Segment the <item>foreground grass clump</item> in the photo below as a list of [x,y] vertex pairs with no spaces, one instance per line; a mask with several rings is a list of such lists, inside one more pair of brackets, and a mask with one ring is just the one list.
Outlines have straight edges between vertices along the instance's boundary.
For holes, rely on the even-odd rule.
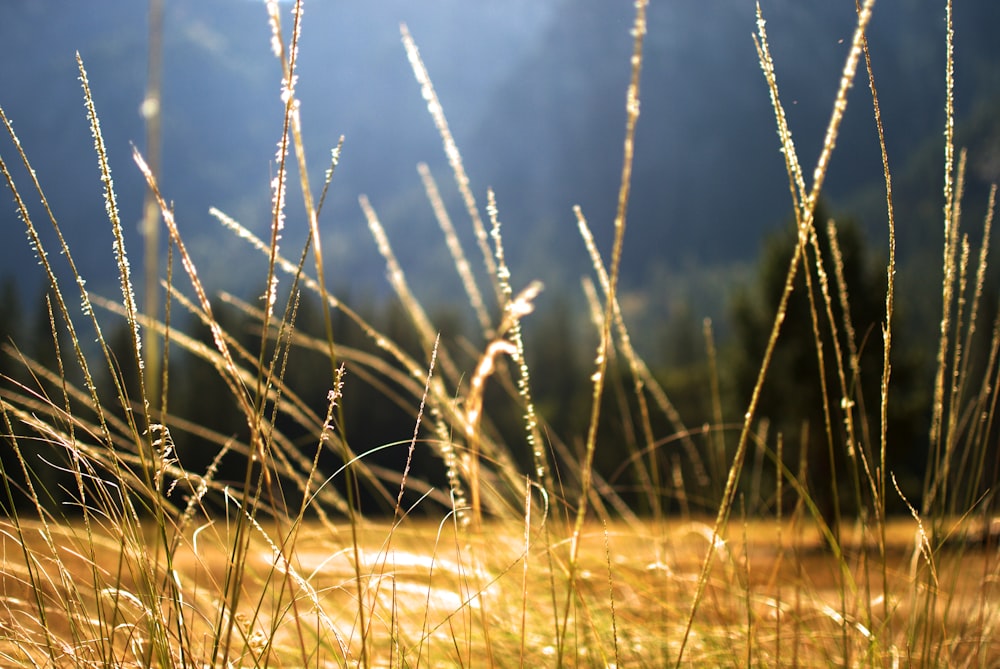
[[[521,328],[542,286],[534,282],[515,292],[504,254],[497,198],[489,192],[484,222],[428,74],[405,27],[403,43],[441,137],[478,242],[488,289],[480,289],[428,170],[420,171],[481,331],[475,343],[445,342],[408,285],[371,201],[359,201],[418,344],[415,354],[326,290],[319,225],[323,202],[308,182],[295,88],[301,1],[286,43],[276,2],[268,3],[286,113],[277,157],[270,239],[260,240],[220,210],[212,214],[269,261],[261,307],[224,297],[259,323],[253,345],[225,327],[185,245],[153,167],[135,152],[169,236],[170,258],[162,285],[165,314],[143,313],[136,301],[105,147],[82,59],[79,64],[120,272],[122,300],[101,300],[87,293],[68,246],[60,247],[78,290],[63,287],[25,199],[45,194],[5,114],[0,117],[32,181],[16,184],[5,161],[0,166],[49,282],[49,314],[56,362],[46,367],[6,347],[27,373],[0,388],[4,457],[0,658],[6,666],[612,666],[727,665],[992,666],[1000,662],[994,587],[1000,568],[988,503],[962,496],[985,476],[996,391],[997,334],[980,387],[973,390],[966,356],[981,293],[986,254],[973,271],[959,231],[962,161],[955,167],[949,73],[943,310],[930,459],[922,506],[900,520],[886,517],[887,498],[900,496],[886,452],[885,410],[890,392],[895,260],[891,181],[871,67],[867,68],[886,171],[889,254],[881,396],[882,425],[857,426],[857,343],[849,318],[835,322],[831,301],[850,299],[837,267],[824,267],[814,213],[851,85],[868,48],[863,35],[874,3],[863,5],[813,183],[807,184],[785,119],[762,18],[756,40],[788,167],[799,238],[766,351],[732,452],[725,450],[723,416],[706,430],[714,459],[726,454],[710,516],[665,517],[663,498],[687,499],[676,471],[661,471],[651,414],[662,411],[700,456],[669,400],[632,348],[616,295],[626,222],[645,30],[645,2],[638,1],[621,184],[610,265],[604,264],[582,211],[575,212],[597,276],[588,286],[598,343],[588,431],[564,442],[549,434],[535,409]],[[781,435],[769,438],[758,422],[757,405],[795,280],[803,274],[817,343],[828,333],[837,345],[816,354],[834,356],[838,378],[818,378],[825,401],[827,447],[848,454],[857,519],[826,515],[810,496],[804,473],[785,466]],[[640,519],[593,469],[598,439],[611,358],[621,356],[633,381],[644,442],[628,460],[649,499],[649,515]],[[390,471],[353,449],[342,406],[355,375],[381,383],[387,400],[410,407],[414,431],[399,436],[404,465]],[[214,369],[244,423],[240,438],[210,433],[173,415],[169,400],[171,350],[199,358]],[[749,451],[774,464],[778,500],[789,490],[798,502],[790,510],[776,503],[774,517],[748,519],[743,464]],[[290,359],[306,350],[322,352],[329,386],[325,415],[317,415],[286,379]],[[295,167],[303,197],[310,242],[292,257],[280,253],[288,176]],[[486,387],[502,387],[523,416],[520,438],[500,439]],[[214,447],[210,465],[196,469],[173,439],[183,430]],[[416,449],[431,449],[440,461],[444,491],[411,467]],[[320,300],[323,336],[296,327],[307,292]],[[341,345],[333,314],[365,333],[372,350]],[[170,314],[179,307],[210,332],[208,343],[177,329]],[[125,319],[126,351],[108,344],[102,315]],[[223,480],[218,472],[234,459],[242,480]],[[361,501],[375,498],[387,512],[369,518]],[[290,424],[310,435],[307,445],[289,436]],[[836,248],[836,226],[825,233]]]

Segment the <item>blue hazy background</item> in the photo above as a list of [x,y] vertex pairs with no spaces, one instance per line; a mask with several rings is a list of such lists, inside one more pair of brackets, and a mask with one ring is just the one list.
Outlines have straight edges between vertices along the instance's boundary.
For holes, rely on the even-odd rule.
[[[620,166],[633,11],[631,3],[606,0],[386,0],[375,3],[306,1],[298,87],[312,183],[318,188],[340,134],[347,140],[321,223],[332,289],[373,300],[387,293],[383,268],[356,201],[365,192],[381,216],[419,296],[436,303],[463,299],[414,166],[424,160],[434,171],[472,258],[477,255],[438,137],[400,43],[399,24],[408,24],[439,92],[481,206],[489,186],[496,190],[516,287],[541,277],[552,294],[576,292],[589,264],[570,207],[580,203],[606,253],[609,248]],[[789,224],[790,199],[769,99],[754,47],[754,3],[747,0],[705,0],[693,3],[653,1],[650,6],[632,203],[624,254],[623,287],[631,313],[665,321],[683,304],[699,316],[723,314],[732,284],[744,281],[767,233]],[[108,148],[134,270],[142,270],[138,225],[146,186],[131,159],[131,143],[144,150],[145,132],[139,109],[145,94],[149,26],[145,2],[6,0],[0,4],[0,103],[17,130],[92,291],[116,294],[112,240],[74,59],[78,50],[87,67]],[[264,3],[249,0],[166,0],[161,184],[207,285],[253,296],[263,291],[264,262],[207,213],[216,206],[263,236],[270,220],[270,183],[281,126],[280,70],[270,48]],[[881,0],[868,31],[896,185],[902,271],[919,287],[925,258],[939,266],[944,108],[944,2]],[[762,3],[783,99],[807,175],[817,156],[855,21],[853,2],[772,0]],[[969,146],[969,217],[982,214],[986,186],[1000,174],[1000,43],[1000,4],[985,0],[955,6],[958,138]],[[833,209],[857,217],[877,248],[884,248],[885,219],[880,160],[864,71],[854,89],[825,194]],[[0,207],[0,274],[14,277],[29,299],[38,295],[42,278],[6,188]],[[293,175],[284,250],[297,257],[306,228]],[[25,194],[31,192],[9,138],[1,139],[0,150]],[[45,221],[33,195],[28,199],[37,223]]]

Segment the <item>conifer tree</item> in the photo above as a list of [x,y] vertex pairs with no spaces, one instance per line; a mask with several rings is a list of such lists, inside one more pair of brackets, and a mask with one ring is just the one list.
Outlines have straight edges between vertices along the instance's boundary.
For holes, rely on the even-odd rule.
[[[885,266],[871,257],[860,227],[852,220],[836,221],[837,240],[842,260],[841,276],[846,284],[854,349],[858,352],[857,368],[852,367],[850,334],[844,318],[834,257],[825,227],[829,218],[822,202],[816,210],[817,237],[831,297],[832,327],[821,292],[814,251],[809,247],[806,262],[801,264],[761,395],[756,418],[770,421],[768,450],[774,456],[775,435],[781,433],[787,476],[794,476],[804,462],[807,477],[801,483],[823,518],[837,537],[837,521],[872,504],[860,457],[865,456],[872,467],[879,465],[879,408],[883,347],[881,327],[885,319]],[[732,370],[739,403],[749,400],[778,308],[797,237],[792,226],[767,241],[760,257],[756,282],[737,295],[732,306],[733,333]],[[926,460],[926,433],[920,409],[917,359],[900,336],[892,339],[893,389],[890,394],[888,467],[903,481],[917,480]],[[811,281],[820,338],[816,337],[808,294],[806,271]],[[848,396],[844,396],[839,379],[837,349],[831,333],[835,329]],[[845,408],[853,410],[853,443],[846,424]],[[764,495],[773,494],[776,468],[772,467],[770,484],[759,491]],[[788,497],[773,502],[788,505],[792,500]]]

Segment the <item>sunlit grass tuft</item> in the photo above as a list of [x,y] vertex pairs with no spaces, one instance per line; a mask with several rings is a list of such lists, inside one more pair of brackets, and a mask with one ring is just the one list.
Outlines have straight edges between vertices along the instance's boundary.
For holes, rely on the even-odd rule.
[[[921,509],[905,499],[887,455],[894,301],[895,227],[889,161],[865,31],[874,2],[864,2],[834,102],[826,139],[808,186],[785,118],[760,8],[756,43],[785,158],[798,238],[753,394],[735,428],[725,422],[712,324],[704,322],[714,423],[692,431],[631,343],[617,293],[639,106],[646,2],[637,3],[614,245],[606,266],[581,209],[574,213],[596,277],[583,280],[598,346],[591,377],[592,402],[585,434],[554,435],[535,406],[522,321],[532,317],[542,285],[510,274],[501,233],[500,195],[486,195],[487,231],[439,101],[412,37],[402,28],[404,49],[439,132],[482,256],[486,287],[479,285],[428,167],[417,167],[480,331],[463,341],[448,341],[414,294],[370,199],[358,200],[413,338],[402,342],[327,290],[318,218],[342,148],[337,145],[318,201],[308,181],[295,71],[302,21],[301,1],[294,4],[291,40],[285,43],[276,1],[268,2],[273,48],[283,70],[279,92],[284,108],[268,239],[262,240],[219,209],[210,213],[239,240],[269,259],[260,305],[204,287],[153,169],[134,151],[168,234],[171,261],[162,286],[166,316],[140,312],[134,291],[98,115],[81,58],[79,63],[123,296],[113,301],[90,295],[12,125],[0,108],[0,117],[51,223],[83,306],[72,309],[19,186],[1,156],[0,167],[49,284],[47,313],[56,362],[46,367],[7,344],[3,350],[27,372],[0,387],[3,441],[0,540],[0,664],[15,666],[722,666],[992,666],[1000,661],[996,584],[1000,578],[991,500],[974,497],[986,476],[996,401],[1000,327],[995,323],[985,371],[973,370],[970,355],[985,282],[995,189],[991,193],[979,259],[960,230],[964,157],[954,166],[950,2],[948,30],[944,280],[931,454]],[[864,55],[885,172],[889,248],[879,426],[865,423],[857,341],[835,223],[813,220],[851,85]],[[824,378],[826,455],[845,450],[856,518],[826,517],[808,492],[805,455],[794,472],[784,463],[783,437],[755,414],[797,275],[804,276],[818,358],[833,356],[837,378]],[[203,362],[219,377],[246,430],[223,435],[172,414],[167,404],[171,350]],[[414,417],[412,431],[380,446],[355,451],[343,406],[360,380]],[[281,252],[288,182],[297,168],[309,239],[296,258]],[[290,382],[290,359],[319,353],[328,389],[321,411]],[[593,466],[605,448],[621,452],[646,508],[633,509]],[[624,444],[601,442],[606,390],[625,409],[634,400],[640,434]],[[182,431],[213,452],[208,464],[195,469],[174,442]],[[250,339],[223,326],[221,304],[257,325]],[[309,297],[321,304],[322,334],[298,326]],[[174,328],[178,307],[211,333],[206,340]],[[500,401],[513,405],[521,421],[513,437],[498,426]],[[772,468],[778,499],[769,518],[760,482],[764,468]],[[162,402],[142,374],[151,350],[162,373]],[[368,348],[340,342],[334,316],[361,332]],[[102,334],[112,322],[127,326],[126,356]],[[399,470],[380,466],[375,456],[391,448],[406,452]],[[417,471],[413,457],[424,450],[436,455],[439,472]],[[912,515],[890,519],[888,497],[901,497]],[[240,462],[242,480],[220,480],[223,463]],[[174,282],[174,255],[186,275],[186,289]],[[830,267],[819,249],[822,234],[833,249]],[[657,435],[654,418],[665,419],[672,433]],[[621,358],[629,384],[611,376]],[[141,347],[140,332],[167,345]],[[677,500],[682,513],[669,516],[666,499]],[[797,500],[790,510],[780,503],[788,489]],[[681,446],[669,459],[661,451],[673,440]],[[740,435],[727,451],[727,430]]]

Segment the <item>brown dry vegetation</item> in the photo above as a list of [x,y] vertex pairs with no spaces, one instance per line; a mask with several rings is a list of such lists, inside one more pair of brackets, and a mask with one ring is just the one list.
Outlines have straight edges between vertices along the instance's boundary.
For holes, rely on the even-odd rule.
[[[326,291],[321,248],[306,248],[297,266],[277,253],[285,201],[284,178],[296,156],[311,235],[318,240],[318,209],[307,176],[293,75],[302,3],[295,3],[293,34],[285,47],[276,2],[269,3],[286,107],[270,242],[259,240],[219,211],[216,216],[270,258],[264,307],[259,351],[247,351],[218,322],[151,167],[136,153],[191,289],[185,298],[170,275],[165,298],[196,314],[213,335],[208,346],[137,310],[95,105],[80,63],[121,273],[122,305],[90,299],[78,274],[83,318],[68,308],[18,185],[0,162],[42,263],[52,280],[52,329],[71,328],[54,370],[25,362],[34,376],[52,382],[49,396],[17,383],[0,395],[3,436],[14,458],[3,481],[23,481],[21,505],[8,484],[3,490],[9,520],[0,526],[0,664],[23,666],[646,666],[996,666],[1000,661],[996,581],[1000,565],[994,532],[971,526],[981,509],[956,500],[963,484],[984,474],[995,393],[996,332],[989,373],[972,400],[958,393],[969,371],[960,346],[971,328],[961,309],[975,311],[981,285],[966,284],[969,252],[958,253],[962,169],[954,165],[950,76],[942,333],[924,506],[904,522],[886,519],[886,498],[894,493],[884,434],[855,436],[851,338],[837,354],[838,380],[826,382],[828,442],[850,455],[862,520],[831,533],[801,476],[780,467],[775,479],[797,496],[794,512],[772,519],[742,520],[739,493],[746,455],[762,437],[754,414],[797,271],[807,274],[814,329],[853,334],[853,329],[818,317],[849,296],[826,285],[813,217],[849,88],[867,50],[863,33],[874,2],[863,4],[822,153],[808,188],[783,114],[762,17],[756,39],[786,157],[799,240],[758,379],[730,459],[722,463],[718,512],[715,518],[667,520],[657,505],[640,521],[593,472],[608,359],[620,354],[628,364],[645,429],[653,410],[674,418],[669,402],[631,346],[616,296],[639,96],[645,2],[638,2],[619,208],[609,266],[592,245],[596,278],[590,296],[600,341],[594,364],[591,423],[577,454],[541,438],[519,327],[540,287],[532,283],[515,297],[505,263],[495,198],[487,195],[488,236],[430,81],[405,28],[404,43],[463,193],[493,286],[481,293],[460,250],[455,261],[484,332],[469,369],[461,368],[411,294],[370,201],[360,204],[387,264],[391,281],[424,351],[415,359]],[[243,482],[216,482],[214,469],[187,471],[172,448],[170,412],[156,412],[158,376],[142,386],[139,372],[169,367],[144,364],[139,331],[148,340],[160,337],[213,365],[246,421],[247,441],[202,434],[223,455],[245,458]],[[416,410],[412,443],[435,447],[448,479],[447,511],[438,522],[413,520],[402,502],[404,492],[427,490],[410,472],[375,470],[345,439],[338,420],[345,360],[356,369],[392,380]],[[299,344],[329,353],[331,390],[326,418],[310,416],[284,382],[285,361]],[[483,386],[502,380],[523,412],[530,471],[519,470],[515,450],[490,431]],[[97,327],[98,354],[84,350],[77,328],[96,326],[95,303],[127,318],[132,357],[113,355]],[[36,459],[25,456],[34,445],[60,455],[77,516],[47,503]],[[885,167],[889,233],[882,408],[890,391],[894,229],[889,167]],[[301,289],[317,292],[325,309],[326,339],[304,340],[292,331]],[[338,350],[329,321],[336,309],[364,330],[385,358]],[[651,501],[671,495],[655,457],[630,459]],[[392,523],[366,520],[357,496],[363,485],[394,503]],[[279,419],[290,419],[316,433],[312,453],[282,435]],[[115,391],[100,397],[89,365],[108,369]],[[285,309],[275,289],[284,271],[293,275]],[[966,433],[960,416],[971,407],[984,421]],[[344,465],[332,477],[320,472],[320,455]],[[0,114],[20,160],[31,168],[7,118]],[[65,365],[79,365],[84,384],[71,388]],[[655,455],[660,436],[646,432],[647,454]],[[483,292],[496,297],[497,318],[484,307]],[[576,210],[582,234],[593,244],[584,214]],[[952,463],[979,463],[955,478]],[[846,444],[829,426],[846,425]],[[124,381],[129,364],[138,389]]]
[[[269,666],[298,666],[281,659],[297,655],[303,635],[327,640],[308,659],[317,666],[334,666],[359,657],[359,607],[367,610],[369,661],[375,666],[477,666],[489,656],[500,664],[552,666],[560,649],[552,592],[566,587],[568,541],[543,542],[536,526],[525,549],[524,528],[512,523],[487,523],[481,535],[468,535],[447,519],[440,524],[409,520],[395,528],[375,523],[359,528],[357,555],[349,531],[311,525],[303,529],[289,563],[302,582],[289,581],[263,533],[251,541],[245,556],[245,609],[234,616],[246,651],[232,660],[237,667],[260,662],[270,640]],[[919,530],[914,522],[896,521],[888,527],[889,545],[884,558],[874,546],[862,551],[849,527],[844,530],[845,557],[833,556],[812,526],[755,521],[735,523],[711,570],[689,643],[688,662],[701,666],[808,666],[881,664],[886,658],[902,666],[993,666],[1000,661],[1000,645],[990,632],[998,623],[1000,556],[995,549],[949,542],[925,557],[918,549]],[[575,629],[562,653],[570,666],[663,666],[677,655],[711,529],[710,520],[648,524],[587,525],[582,533],[570,625]],[[142,603],[130,599],[138,577],[121,561],[121,544],[112,537],[97,538],[92,556],[84,557],[80,530],[60,529],[54,555],[37,532],[27,531],[35,576],[27,575],[20,541],[10,525],[3,527],[2,656],[20,664],[31,658],[44,663],[46,643],[33,599],[40,595],[46,604],[48,633],[57,640],[56,664],[88,666],[87,651],[73,643],[97,598],[112,600],[115,592],[94,590],[92,560],[101,567],[105,581],[118,583],[123,597],[113,635],[120,664],[141,663]],[[184,537],[171,562],[185,599],[186,630],[196,656],[209,653],[211,626],[233,539],[208,526]],[[253,611],[260,600],[279,600],[285,588],[284,605]],[[358,604],[356,582],[358,572],[363,582],[363,604]]]

